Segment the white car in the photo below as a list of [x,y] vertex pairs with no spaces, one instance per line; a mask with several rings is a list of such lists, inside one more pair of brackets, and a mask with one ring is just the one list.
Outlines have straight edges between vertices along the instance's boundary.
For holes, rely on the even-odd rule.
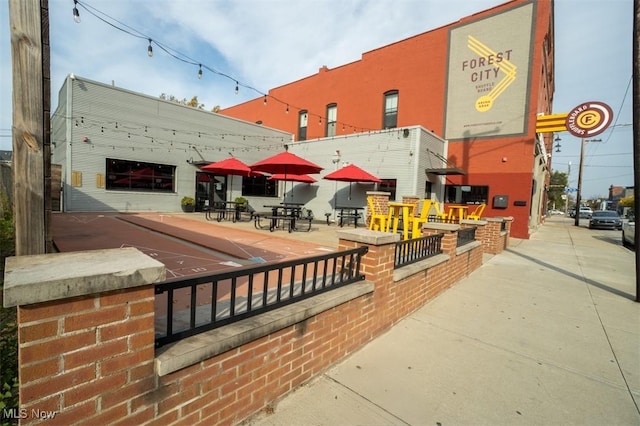
[[633,215],[630,215],[628,220],[623,221],[622,226],[622,242],[624,246],[629,247],[635,247],[635,220]]

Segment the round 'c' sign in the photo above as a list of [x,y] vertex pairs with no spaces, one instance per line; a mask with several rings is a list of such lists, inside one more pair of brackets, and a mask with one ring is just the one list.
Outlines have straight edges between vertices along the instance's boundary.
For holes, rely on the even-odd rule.
[[600,134],[610,125],[613,119],[613,111],[608,105],[601,102],[593,101],[580,104],[569,112],[566,119],[566,127],[568,132],[577,137],[582,138],[592,137]]

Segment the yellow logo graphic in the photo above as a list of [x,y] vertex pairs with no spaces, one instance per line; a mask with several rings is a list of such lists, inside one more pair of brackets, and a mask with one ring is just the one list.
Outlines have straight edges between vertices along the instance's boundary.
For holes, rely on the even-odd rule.
[[[500,82],[497,83],[489,93],[478,98],[475,103],[476,110],[480,112],[485,112],[491,109],[495,100],[504,92],[504,90],[516,80],[516,66],[504,57],[500,57],[500,60],[493,63],[498,69],[504,73],[504,76]],[[484,58],[494,58],[500,55],[488,47],[477,39],[470,35],[468,37],[468,48],[475,53]]]

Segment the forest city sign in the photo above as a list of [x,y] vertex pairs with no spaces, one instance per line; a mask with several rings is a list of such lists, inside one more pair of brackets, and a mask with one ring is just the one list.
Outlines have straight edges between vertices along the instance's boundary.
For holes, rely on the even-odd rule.
[[581,138],[586,138],[593,137],[602,133],[611,124],[613,117],[613,111],[609,106],[601,102],[591,101],[579,105],[574,108],[568,113],[565,124],[568,132],[574,136]]

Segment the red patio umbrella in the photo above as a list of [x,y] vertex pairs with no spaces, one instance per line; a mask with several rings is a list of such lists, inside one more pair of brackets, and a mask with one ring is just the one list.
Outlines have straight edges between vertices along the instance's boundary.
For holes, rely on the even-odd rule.
[[236,175],[249,176],[251,169],[250,167],[241,161],[234,157],[230,157],[230,158],[209,164],[205,166],[201,167],[201,170],[217,174],[224,175]]
[[[275,174],[283,174],[286,182],[288,175],[298,175],[319,173],[323,168],[318,165],[287,151],[285,151],[257,162],[250,166],[252,170],[257,171]],[[286,183],[285,185],[285,192],[286,190]]]
[[381,181],[379,178],[367,172],[354,164],[349,164],[323,177],[323,179],[349,182],[349,199],[351,199],[351,182],[363,182],[380,183]]
[[299,175],[290,174],[286,175],[279,173],[273,175],[268,178],[270,180],[276,180],[293,181],[305,183],[313,183],[318,181],[312,177],[305,174]]
[[341,181],[354,182],[367,182],[380,183],[381,181],[380,179],[364,170],[353,164],[350,164],[324,176],[324,179]]
[[287,151],[285,151],[257,162],[250,166],[251,170],[265,172],[273,174],[281,173],[285,175],[290,174],[294,174],[298,175],[319,173],[323,168],[309,161]]
[[[250,167],[241,161],[234,157],[229,157],[229,158],[203,166],[200,170],[222,175],[231,175],[250,176],[252,175],[252,171]],[[229,188],[230,193],[232,193],[232,187],[233,179]]]

